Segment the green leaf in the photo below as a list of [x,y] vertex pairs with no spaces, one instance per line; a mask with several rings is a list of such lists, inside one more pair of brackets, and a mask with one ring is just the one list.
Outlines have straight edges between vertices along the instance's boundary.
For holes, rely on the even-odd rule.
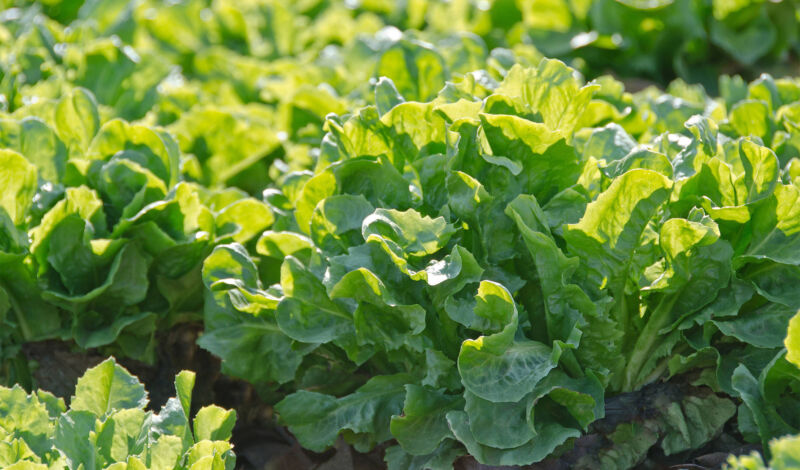
[[259,238],[256,244],[256,252],[264,256],[280,259],[282,259],[289,255],[293,255],[304,250],[310,250],[312,246],[312,241],[302,235],[291,232],[275,232],[267,230]]
[[350,431],[356,435],[364,435],[368,442],[373,445],[390,439],[389,424],[391,416],[399,414],[402,408],[406,384],[413,380],[407,373],[385,376],[375,376],[353,393],[341,398],[303,390],[293,393],[277,404],[275,408],[284,422],[305,448],[319,452],[334,444],[338,434],[344,430]]
[[462,411],[452,411],[447,414],[447,419],[451,429],[458,440],[464,444],[468,452],[480,462],[487,465],[520,465],[539,462],[549,455],[560,445],[570,438],[579,436],[580,432],[574,429],[566,428],[553,421],[544,424],[537,429],[537,437],[522,446],[509,449],[500,449],[484,446],[477,442],[470,429],[469,419],[466,413]]
[[611,123],[603,127],[599,128],[593,129],[588,139],[583,148],[583,157],[588,160],[591,156],[597,159],[604,159],[609,162],[613,162],[621,159],[633,152],[636,146],[636,142],[619,124]]
[[360,303],[353,313],[353,323],[356,335],[360,344],[372,344],[378,346],[385,346],[386,350],[398,349],[405,345],[413,349],[421,350],[418,339],[414,337],[425,329],[426,311],[419,305],[401,305],[394,300],[386,287],[376,275],[363,267],[347,274],[335,285],[331,289],[331,299],[350,298]]
[[405,211],[399,211],[391,209],[378,209],[363,220],[362,233],[365,240],[372,236],[377,236],[390,240],[395,243],[406,253],[410,256],[423,256],[435,253],[444,247],[455,232],[454,228],[448,224],[443,217],[433,218],[423,216],[413,209]]
[[[568,342],[577,326],[597,316],[596,306],[581,288],[568,281],[579,265],[579,259],[567,257],[557,246],[549,231],[547,217],[533,196],[520,195],[507,206],[506,214],[514,220],[528,250],[534,261],[539,278],[547,316],[547,331],[550,338]],[[612,343],[621,336],[621,331],[598,339],[613,349]],[[588,327],[586,333],[592,336],[594,328]]]
[[770,110],[765,102],[757,100],[743,100],[732,107],[729,119],[732,126],[738,135],[743,136],[754,136],[768,141],[772,128],[770,120]]
[[145,126],[129,124],[121,120],[117,119],[105,123],[94,138],[88,150],[88,156],[93,159],[107,160],[121,150],[131,150],[136,157],[139,164],[153,173],[170,186],[177,184],[179,173],[179,150],[175,141],[168,134],[155,131]]
[[65,198],[57,203],[43,217],[41,223],[30,231],[31,243],[30,250],[39,264],[40,274],[46,269],[49,249],[49,240],[52,230],[63,220],[71,214],[77,214],[82,219],[89,222],[93,228],[96,235],[105,231],[105,218],[102,201],[95,192],[84,186],[76,188],[67,188]]
[[714,438],[726,423],[736,413],[736,406],[728,399],[711,395],[705,398],[693,396],[686,397],[678,403],[674,402],[668,406],[664,422],[665,426],[669,429],[661,444],[665,454],[670,455],[691,449],[699,448]]
[[402,97],[391,79],[387,77],[380,77],[375,86],[375,103],[381,117],[398,104],[405,102],[404,98]]
[[303,233],[310,234],[310,224],[313,213],[318,203],[328,197],[334,195],[337,191],[337,183],[335,175],[329,171],[324,171],[314,176],[305,183],[295,204],[296,207],[295,216],[298,226]]
[[481,114],[481,131],[479,135],[483,159],[493,164],[505,167],[514,176],[522,175],[519,180],[525,185],[525,191],[533,194],[544,201],[577,182],[581,171],[580,159],[574,148],[566,143],[563,134],[549,129],[542,123],[529,121],[518,116]]
[[81,465],[85,468],[95,468],[100,458],[95,447],[92,437],[98,421],[98,416],[91,411],[71,410],[60,416],[57,422],[53,441],[54,445],[66,458],[70,468],[77,468]]
[[216,441],[226,441],[230,439],[232,431],[236,421],[236,412],[233,410],[227,410],[215,405],[210,405],[200,409],[194,419],[193,424],[195,439],[197,441],[207,440]]
[[144,449],[144,441],[147,431],[145,424],[146,414],[143,410],[137,408],[121,410],[113,413],[103,422],[97,424],[96,433],[96,448],[98,456],[106,464],[126,461],[129,455],[135,455],[141,453]]
[[16,149],[38,168],[38,173],[42,178],[52,181],[59,181],[65,174],[67,155],[64,145],[51,127],[41,120],[34,117],[27,117],[19,121],[19,144]]
[[[464,394],[466,402],[464,409],[468,415],[470,431],[475,440],[482,445],[500,449],[511,449],[522,446],[536,437],[536,431],[533,426],[529,424],[529,409],[531,398],[527,397],[521,400],[510,402],[494,402],[485,400],[466,390]],[[495,426],[500,422],[504,423],[502,427]]]
[[[508,169],[515,176],[521,174],[525,160],[532,159],[534,155],[544,153],[547,149],[561,138],[560,134],[552,130],[542,123],[528,120],[521,117],[510,115],[480,114],[481,128],[485,136],[488,153],[490,163],[500,164]],[[518,154],[521,158],[517,159]]]
[[482,281],[479,286],[475,297],[476,303],[474,310],[474,314],[479,318],[479,322],[484,323],[478,329],[485,332],[502,331],[508,326],[517,322],[517,313],[516,306],[508,291],[500,284],[490,281]]
[[421,382],[422,385],[437,389],[457,390],[462,387],[455,362],[446,356],[440,351],[432,349],[426,349],[426,371],[425,376]]
[[194,387],[195,383],[196,374],[191,371],[183,370],[176,375],[175,380],[176,397],[179,401],[181,408],[187,418],[190,414],[191,408],[192,391]]
[[665,253],[666,268],[652,284],[642,290],[663,293],[645,312],[645,325],[638,333],[638,337],[632,347],[626,368],[623,390],[634,390],[648,381],[656,363],[670,353],[678,335],[664,337],[687,317],[713,301],[717,296],[718,292],[727,286],[732,273],[731,262],[733,251],[728,243],[720,239],[717,225],[704,216],[700,222],[683,219],[670,219],[662,224],[659,238],[660,244]]
[[658,441],[659,435],[650,423],[641,423],[634,422],[620,424],[608,437],[612,444],[609,448],[602,449],[594,455],[584,457],[578,461],[577,468],[586,469],[600,467],[604,468],[621,469],[633,467],[645,457],[649,449]]
[[345,252],[350,247],[364,242],[361,233],[362,221],[374,211],[373,207],[362,195],[337,195],[328,197],[318,203],[313,212],[310,223],[310,232],[312,240],[320,249],[340,253]]
[[445,416],[449,411],[463,408],[463,401],[461,397],[448,395],[416,385],[410,384],[406,386],[406,393],[402,416],[392,416],[390,427],[391,432],[404,451],[412,455],[422,456],[433,453],[445,439],[452,438]]
[[772,458],[770,462],[770,466],[776,469],[788,469],[800,465],[800,438],[795,437],[785,437],[771,441],[769,445],[772,454]]
[[718,135],[719,127],[715,121],[704,116],[699,115],[695,115],[685,123],[685,127],[692,133],[695,138],[702,146],[703,152],[707,155],[712,155],[716,152],[718,144]]
[[278,305],[276,313],[276,319],[282,331],[295,340],[312,343],[328,342],[352,331],[352,317],[337,304],[330,299],[322,283],[315,277],[295,258],[288,256],[281,266],[281,283],[285,296]]
[[762,348],[777,348],[783,345],[790,319],[795,315],[796,310],[780,304],[769,303],[750,312],[740,314],[736,317],[730,319],[726,318],[712,320],[713,324],[725,335],[734,337],[743,342]]
[[511,68],[496,92],[516,98],[533,111],[541,114],[543,122],[549,129],[559,131],[564,136],[569,135],[574,129],[581,115],[599,86],[595,85],[581,86],[570,68],[560,61],[552,59],[542,59],[537,68],[524,68],[518,64]]
[[786,359],[795,365],[800,369],[800,314],[795,314],[792,318],[789,323],[787,334],[784,343],[787,350]]
[[454,461],[465,453],[461,446],[457,444],[452,440],[444,440],[435,451],[430,454],[423,456],[415,456],[407,453],[399,446],[397,445],[387,448],[384,459],[386,462],[389,470],[449,470],[453,468]]
[[153,433],[157,432],[163,435],[170,435],[167,437],[178,436],[184,445],[182,451],[186,451],[194,444],[194,440],[190,423],[192,390],[195,382],[195,375],[193,372],[184,370],[179,373],[175,379],[176,396],[169,399],[157,416],[153,417]]
[[29,461],[20,461],[6,467],[7,470],[48,470],[47,466],[43,464],[34,463]]
[[11,150],[3,149],[0,153],[0,186],[4,187],[0,202],[0,208],[6,212],[14,224],[22,224],[37,188],[37,176],[36,167],[28,162],[23,156]]
[[213,441],[205,440],[197,443],[188,451],[184,457],[188,467],[193,470],[232,470],[226,467],[225,463],[233,463],[231,459],[225,458],[231,454],[231,444],[224,441]]
[[71,409],[77,411],[88,411],[100,419],[115,410],[131,408],[143,408],[148,403],[147,394],[143,385],[133,376],[112,358],[110,358],[95,367],[88,370],[78,381],[75,393],[71,399]]
[[781,417],[777,410],[770,404],[766,402],[760,389],[758,381],[747,368],[743,363],[734,370],[732,378],[732,387],[742,400],[752,416],[757,426],[763,445],[767,445],[768,439],[791,433],[792,429]]
[[767,147],[761,146],[744,138],[740,143],[740,153],[742,157],[742,163],[745,170],[744,179],[745,185],[749,188],[745,203],[751,203],[768,197],[774,192],[778,179],[778,159],[772,150]]
[[632,169],[638,168],[651,170],[660,173],[669,178],[673,177],[673,169],[672,164],[665,154],[646,149],[640,148],[633,150],[620,159],[612,161],[602,170],[605,175],[610,178],[614,178],[619,176]]
[[428,45],[418,41],[402,39],[385,51],[378,60],[376,75],[390,79],[395,85],[400,94],[410,100],[427,101],[435,97],[436,93],[445,85],[446,66],[442,57]]
[[88,224],[76,214],[71,214],[58,223],[49,234],[50,245],[48,260],[50,264],[60,275],[62,281],[67,288],[69,294],[84,294],[95,288],[95,281],[98,276],[99,264],[89,243],[93,235],[91,225]]
[[501,322],[505,319],[506,324],[500,332],[463,342],[458,358],[458,368],[465,386],[469,391],[486,400],[497,402],[510,402],[519,400],[533,389],[556,365],[561,353],[560,347],[552,348],[535,341],[514,339],[518,324],[517,311],[513,300],[507,290],[499,284],[489,281],[482,281],[479,295],[481,299],[475,309],[476,314],[490,321]]
[[254,383],[264,383],[272,381],[284,383],[293,379],[304,354],[308,353],[307,349],[296,348],[296,343],[279,328],[273,312],[278,305],[278,298],[262,290],[256,267],[242,246],[237,244],[219,245],[205,261],[203,268],[203,280],[206,287],[204,310],[205,332],[198,340],[198,344],[223,359],[223,369],[230,374],[247,378]]
[[217,233],[220,237],[230,237],[234,241],[240,243],[245,243],[260,234],[274,223],[274,215],[267,205],[257,200],[250,198],[245,198],[237,201],[225,207],[216,217]]
[[[149,458],[151,469],[157,469],[168,470],[174,468],[184,456],[185,450],[179,437],[171,435],[161,435],[155,441],[147,450],[146,454]],[[128,462],[129,466],[133,461],[142,466],[137,468],[146,469],[145,464],[139,464],[139,459],[135,457],[129,457]]]
[[79,155],[79,151],[88,147],[100,127],[100,119],[96,101],[93,95],[87,90],[79,87],[71,90],[60,99],[55,109],[55,124],[60,138],[69,148],[71,154]]
[[750,282],[759,294],[771,301],[779,303],[795,309],[800,309],[800,294],[792,286],[795,284],[796,280],[800,280],[800,267],[770,262],[764,262],[762,263],[752,263],[748,264],[747,268],[741,271],[740,277]]
[[481,183],[471,176],[460,171],[456,171],[449,174],[446,180],[447,189],[449,196],[447,204],[456,216],[466,220],[475,220],[478,213],[490,204],[494,198],[489,194]]
[[776,30],[771,24],[765,10],[761,10],[760,14],[740,28],[734,28],[721,21],[711,21],[710,36],[711,41],[740,62],[749,65],[755,63],[758,59],[766,54],[773,45],[777,38]]
[[759,202],[752,210],[752,240],[741,258],[759,260],[770,260],[780,263],[792,265],[800,265],[800,257],[798,247],[800,247],[800,188],[791,185],[787,186],[778,184],[775,188],[773,195]]
[[590,294],[600,298],[600,291],[606,286],[611,292],[618,308],[615,313],[615,320],[620,323],[618,330],[628,333],[631,316],[639,312],[628,312],[624,299],[625,288],[635,251],[639,246],[645,228],[669,195],[672,182],[659,173],[643,169],[634,169],[615,179],[611,184],[598,198],[587,206],[585,214],[578,223],[569,225],[563,231],[569,252],[581,258],[582,269],[578,271],[585,287],[591,289]]
[[45,405],[34,396],[30,396],[17,384],[14,388],[0,388],[0,436],[3,440],[20,439],[37,455],[43,455],[49,448],[51,439],[53,435],[53,429],[48,411]]
[[111,344],[115,341],[122,341],[121,336],[128,330],[139,328],[136,335],[139,347],[146,350],[152,347],[151,341],[154,328],[155,313],[149,312],[141,312],[129,315],[117,315],[110,324],[101,324],[102,315],[95,311],[84,311],[74,328],[73,333],[76,342],[80,347],[87,348],[99,347]]
[[568,225],[564,235],[570,250],[581,257],[585,262],[589,271],[585,277],[597,282],[597,286],[608,284],[613,292],[620,294],[627,274],[626,269],[634,251],[638,246],[645,227],[667,197],[672,184],[666,177],[650,170],[634,169],[614,180],[609,188],[594,201],[587,206],[586,212],[577,224]]

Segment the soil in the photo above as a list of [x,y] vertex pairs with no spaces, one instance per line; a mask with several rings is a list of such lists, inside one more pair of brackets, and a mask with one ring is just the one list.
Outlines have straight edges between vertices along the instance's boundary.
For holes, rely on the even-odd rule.
[[[389,442],[367,454],[359,453],[340,439],[335,447],[323,453],[314,453],[303,449],[288,431],[277,424],[271,406],[260,400],[255,390],[248,383],[221,374],[219,360],[197,346],[195,341],[201,331],[200,325],[182,324],[164,334],[157,342],[160,346],[156,364],[152,365],[128,359],[119,359],[119,363],[139,377],[150,393],[150,409],[159,410],[174,393],[174,375],[184,368],[197,372],[193,400],[193,410],[212,403],[236,410],[238,418],[232,440],[237,456],[237,470],[384,470],[383,453]],[[590,433],[576,440],[572,449],[559,457],[524,467],[500,467],[483,465],[468,457],[463,457],[456,462],[454,470],[568,470],[582,456],[593,453],[608,443],[603,433],[606,428],[613,428],[615,423],[648,415],[651,397],[659,393],[680,393],[663,387],[683,387],[671,383],[651,385],[640,391],[607,399],[607,417],[593,425]],[[28,359],[38,364],[33,374],[36,385],[68,401],[78,379],[86,371],[106,358],[97,351],[81,351],[69,343],[57,340],[26,344],[22,350]],[[668,457],[655,450],[636,468],[644,470],[674,469],[699,470],[720,469],[730,453],[739,454],[760,450],[759,446],[744,445],[730,422],[719,436],[701,449]]]

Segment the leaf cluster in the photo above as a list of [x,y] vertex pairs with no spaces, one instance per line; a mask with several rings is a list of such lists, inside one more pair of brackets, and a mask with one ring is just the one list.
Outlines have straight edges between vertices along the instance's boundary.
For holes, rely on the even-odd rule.
[[799,307],[792,283],[800,260],[794,253],[798,231],[795,128],[789,114],[799,84],[766,76],[713,101],[699,88],[676,82],[665,96],[648,91],[632,95],[610,77],[583,85],[561,61],[543,60],[536,68],[513,67],[501,82],[474,94],[467,80],[450,82],[433,101],[384,100],[398,95],[387,80],[377,91],[376,104],[341,117],[329,117],[316,171],[287,176],[281,192],[282,212],[250,251],[238,244],[219,245],[204,262],[206,332],[199,344],[222,358],[227,371],[271,390],[295,390],[275,408],[304,446],[320,452],[340,435],[363,451],[393,438],[400,444],[386,452],[391,468],[445,468],[463,451],[490,465],[526,465],[562,451],[605,414],[606,398],[682,374],[707,391],[671,405],[667,428],[653,428],[650,440],[621,423],[615,448],[621,469],[636,463],[656,444],[667,454],[703,446],[735,415],[741,434],[757,442],[800,429],[797,417],[797,369],[787,361],[783,342],[791,318]]
[[235,421],[235,412],[212,406],[201,408],[191,420],[191,400],[195,374],[184,370],[175,379],[176,397],[170,399],[159,414],[145,410],[148,400],[144,385],[111,358],[88,370],[79,380],[68,409],[63,400],[41,390],[28,394],[19,385],[12,388],[0,387],[0,464],[3,468],[17,470],[42,470],[53,469],[88,470],[99,469],[122,470],[233,470],[236,458],[228,441]]

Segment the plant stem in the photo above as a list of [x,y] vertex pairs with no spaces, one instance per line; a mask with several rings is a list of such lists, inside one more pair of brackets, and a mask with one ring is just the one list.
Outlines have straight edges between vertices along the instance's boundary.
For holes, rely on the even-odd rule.
[[13,311],[18,322],[20,330],[24,341],[28,341],[32,339],[32,334],[30,328],[19,304],[16,300],[12,293],[6,289],[7,295]]
[[659,331],[669,323],[671,310],[677,297],[676,295],[670,295],[662,298],[657,307],[653,310],[633,347],[630,351],[630,356],[625,368],[620,391],[624,392],[634,390],[637,386],[636,379],[640,374],[645,364],[650,358],[653,351],[658,344],[660,338]]

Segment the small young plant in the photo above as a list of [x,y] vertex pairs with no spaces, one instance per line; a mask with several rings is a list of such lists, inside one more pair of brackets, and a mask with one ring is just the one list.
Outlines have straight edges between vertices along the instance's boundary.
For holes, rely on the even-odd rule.
[[160,412],[146,411],[148,396],[144,386],[112,357],[90,369],[79,379],[68,409],[63,399],[41,390],[27,394],[19,385],[12,388],[0,387],[0,467],[12,470],[174,470],[233,470],[236,457],[229,441],[237,413],[213,405],[203,408],[191,419],[191,399],[196,374],[189,371],[181,371],[175,378],[176,397],[170,398]]

